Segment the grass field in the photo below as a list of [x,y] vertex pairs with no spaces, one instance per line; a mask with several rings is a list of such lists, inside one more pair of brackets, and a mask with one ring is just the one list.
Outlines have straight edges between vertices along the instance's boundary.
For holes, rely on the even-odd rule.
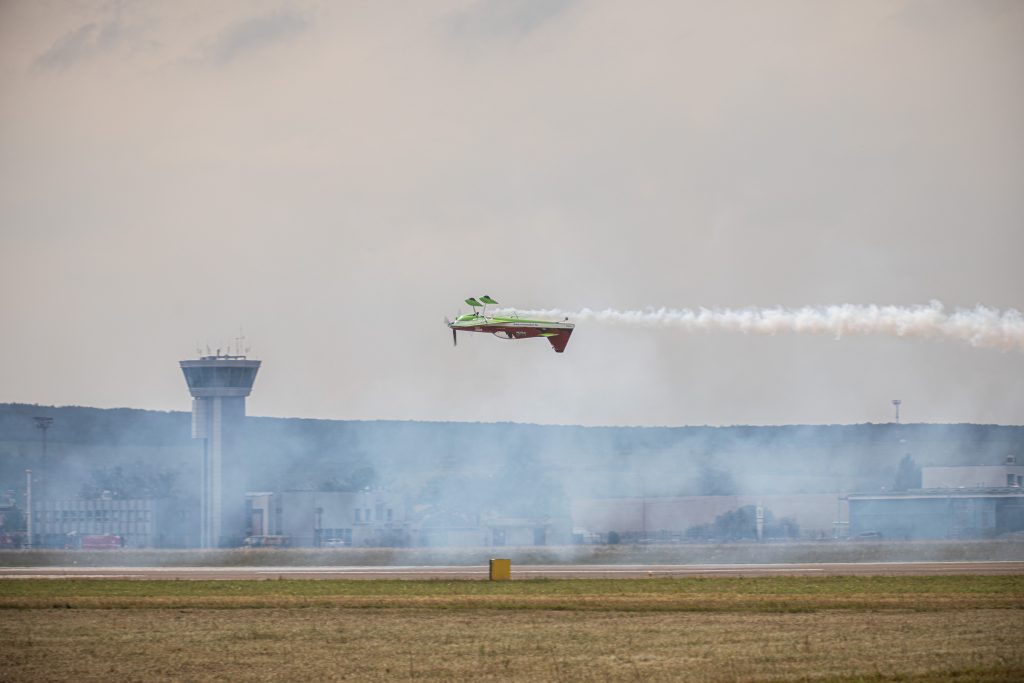
[[801,577],[616,580],[537,580],[494,583],[475,581],[184,581],[0,580],[0,681],[303,680],[630,680],[749,681],[772,680],[1024,681],[1024,655],[1018,641],[1024,622],[1024,576],[930,577]]

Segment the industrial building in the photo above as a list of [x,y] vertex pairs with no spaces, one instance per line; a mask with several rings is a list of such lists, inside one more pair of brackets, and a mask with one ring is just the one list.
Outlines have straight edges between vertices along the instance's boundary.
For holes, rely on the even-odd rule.
[[912,540],[920,539],[987,538],[1009,533],[1024,531],[1024,466],[1018,465],[1014,456],[1007,456],[1003,465],[922,468],[922,488],[908,491],[870,494],[853,494],[849,496],[850,532],[853,537],[878,535],[883,538]]
[[922,467],[922,481],[921,485],[923,489],[998,487],[1024,487],[1024,465],[1018,465],[1015,456],[1007,456],[1005,464],[992,466]]
[[444,547],[535,546],[568,544],[571,540],[569,521],[544,518],[516,518],[493,515],[479,516],[432,505],[411,506],[404,497],[386,489],[370,488],[354,492],[322,491],[290,491],[250,494],[251,535],[248,540],[249,545],[287,545],[295,547],[399,547],[403,546]]
[[285,491],[274,493],[254,493],[249,496],[250,516],[250,544],[264,545],[260,539],[275,537],[285,538],[288,545],[303,547],[377,546],[402,546],[411,544],[404,497],[383,489],[368,489],[354,492],[328,491]]
[[175,499],[137,499],[133,500],[115,499],[38,500],[33,507],[33,547],[58,548],[77,547],[83,537],[96,536],[117,536],[120,547],[131,548],[185,548],[198,546],[196,510],[194,503],[187,504]]
[[871,494],[853,494],[849,495],[850,533],[853,537],[878,536],[885,539],[904,540],[971,538],[988,538],[1007,533],[1024,531],[1024,490],[1018,487],[987,488],[980,487],[969,489],[925,489],[902,492]]
[[686,496],[672,497],[589,498],[574,500],[572,504],[572,525],[577,539],[604,538],[611,532],[644,539],[681,540],[690,528],[711,523],[719,516],[746,506],[761,506],[777,519],[788,518],[795,521],[804,537],[830,537],[834,535],[837,521],[847,518],[846,501],[839,493],[822,494]]
[[475,515],[434,505],[424,505],[417,508],[411,527],[413,545],[425,547],[527,547],[570,544],[572,540],[570,519],[546,516],[532,517],[513,517],[494,514]]
[[414,544],[423,547],[484,547],[488,545],[488,531],[482,526],[478,515],[437,505],[423,505],[416,508],[414,515],[415,537]]
[[571,522],[569,518],[533,517],[510,517],[494,515],[483,517],[483,525],[487,533],[487,545],[497,547],[519,547],[557,545],[566,545],[572,542],[571,529]]
[[245,415],[245,399],[250,395],[261,362],[239,355],[221,355],[218,349],[218,354],[179,362],[192,398],[192,437],[203,441],[203,459],[200,504],[200,532],[199,545],[204,548],[241,546],[247,534],[248,526],[245,497],[247,471],[243,449],[242,428]]

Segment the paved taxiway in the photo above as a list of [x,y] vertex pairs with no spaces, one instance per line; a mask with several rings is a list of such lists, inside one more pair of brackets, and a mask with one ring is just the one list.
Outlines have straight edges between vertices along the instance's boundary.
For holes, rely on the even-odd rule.
[[[1024,575],[1024,562],[1003,561],[999,562],[921,562],[715,565],[513,565],[513,578],[620,578],[732,576],[737,577],[781,576],[831,576],[846,575],[881,576],[904,575]],[[171,580],[176,579],[203,580],[319,579],[381,579],[402,580],[487,579],[487,565],[471,566],[411,566],[221,567],[0,567],[0,579],[34,578],[69,579],[79,578],[102,579]]]

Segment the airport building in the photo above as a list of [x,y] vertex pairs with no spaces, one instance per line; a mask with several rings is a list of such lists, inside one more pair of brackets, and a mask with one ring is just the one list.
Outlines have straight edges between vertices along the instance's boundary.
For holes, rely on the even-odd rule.
[[922,468],[922,489],[941,489],[992,487],[1024,487],[1024,465],[1017,464],[1016,456],[1007,456],[1005,464],[992,466],[926,467]]
[[977,487],[969,489],[925,489],[902,492],[871,494],[851,494],[849,498],[850,520],[850,534],[854,537],[877,536],[884,539],[903,540],[990,538],[1003,534],[1024,531],[1024,491],[1018,487]]
[[820,493],[822,494],[685,496],[610,498],[583,498],[572,501],[572,526],[578,541],[587,542],[591,539],[603,540],[612,532],[631,538],[652,541],[678,541],[686,538],[687,531],[694,527],[714,522],[717,517],[748,506],[760,507],[772,514],[775,519],[789,518],[795,522],[803,537],[819,538],[834,536],[839,521],[846,519],[848,514],[846,501],[839,493]]
[[563,545],[571,542],[569,519],[507,517],[495,515],[477,515],[433,505],[410,505],[405,497],[384,489],[370,489],[353,492],[323,491],[286,491],[275,493],[253,493],[249,495],[251,529],[247,546],[333,547],[490,547]]
[[202,478],[200,496],[200,531],[199,546],[205,548],[241,546],[247,535],[249,523],[246,514],[246,467],[243,436],[243,424],[245,416],[245,399],[249,396],[261,363],[241,355],[218,354],[179,362],[192,398],[192,437],[203,441]]
[[417,507],[411,527],[413,545],[424,547],[533,547],[570,544],[572,540],[570,519],[545,516],[531,517],[515,517],[492,514],[476,515],[435,505],[423,505]]
[[991,466],[922,467],[922,489],[872,494],[853,494],[849,496],[850,532],[853,537],[875,535],[883,538],[913,540],[920,539],[987,538],[1004,534],[1024,531],[1024,467],[1018,465],[1014,456],[1007,456],[1004,464]]
[[404,497],[383,489],[368,489],[354,492],[330,491],[285,491],[273,493],[254,493],[249,496],[250,520],[249,545],[271,545],[280,544],[298,547],[367,547],[404,546],[410,544],[410,534]]
[[117,547],[132,548],[188,548],[198,546],[195,504],[169,498],[165,499],[91,499],[41,500],[33,504],[33,547],[54,548],[83,548],[83,539],[98,538],[107,539]]
[[495,547],[522,547],[556,545],[569,545],[572,541],[570,518],[544,517],[516,517],[492,515],[483,517],[483,525],[487,533],[487,545]]

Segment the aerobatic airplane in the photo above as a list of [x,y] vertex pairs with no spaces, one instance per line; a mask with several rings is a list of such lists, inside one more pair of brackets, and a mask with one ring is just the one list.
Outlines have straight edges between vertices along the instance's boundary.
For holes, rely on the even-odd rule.
[[478,300],[472,297],[464,301],[473,308],[473,313],[458,316],[454,321],[445,320],[447,326],[453,331],[453,342],[457,345],[457,331],[490,333],[500,338],[513,340],[538,337],[546,338],[557,353],[563,353],[575,325],[566,321],[557,322],[521,319],[514,317],[487,317],[486,308],[488,304],[496,305],[499,303],[485,295]]

